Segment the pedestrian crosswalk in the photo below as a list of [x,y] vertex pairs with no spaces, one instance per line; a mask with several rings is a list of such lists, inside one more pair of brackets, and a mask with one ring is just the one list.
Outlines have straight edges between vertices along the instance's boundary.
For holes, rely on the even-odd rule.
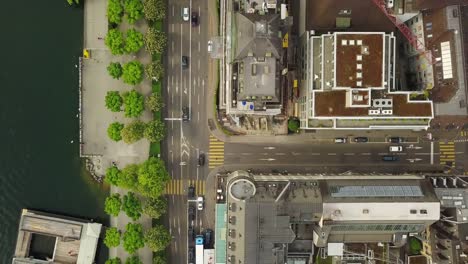
[[224,142],[220,141],[212,135],[210,135],[209,140],[209,168],[212,169],[216,167],[224,164]]
[[452,166],[450,167],[455,167],[455,145],[453,141],[448,141],[450,142],[439,142],[439,148],[440,156],[439,161],[440,159],[440,164],[445,165]]
[[205,181],[201,180],[190,180],[172,179],[166,186],[164,193],[164,194],[169,195],[187,195],[189,186],[194,186],[195,188],[196,194],[197,196],[206,194],[205,193]]
[[460,131],[460,136],[463,137],[468,137],[468,131]]

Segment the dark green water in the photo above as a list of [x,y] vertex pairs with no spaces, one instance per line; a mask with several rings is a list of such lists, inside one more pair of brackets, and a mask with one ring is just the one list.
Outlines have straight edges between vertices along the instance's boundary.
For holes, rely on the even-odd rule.
[[[78,121],[76,117],[78,109],[78,71],[75,67],[82,48],[83,24],[83,8],[69,8],[65,0],[38,1],[34,0],[3,1],[0,10],[0,31],[2,35],[0,43],[0,215],[0,263],[11,263],[21,208],[29,208],[94,219],[107,224],[107,218],[103,211],[103,202],[107,191],[92,181],[82,168],[82,164],[78,156]],[[100,263],[106,257],[103,246],[99,255]]]

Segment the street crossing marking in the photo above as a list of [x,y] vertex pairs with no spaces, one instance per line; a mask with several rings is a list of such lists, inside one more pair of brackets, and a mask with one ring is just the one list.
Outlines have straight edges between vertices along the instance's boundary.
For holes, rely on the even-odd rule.
[[212,169],[216,167],[224,164],[224,142],[220,141],[212,135],[210,135],[209,140],[209,168]]
[[439,142],[439,150],[440,154],[439,159],[441,165],[445,165],[453,167],[455,167],[455,146],[454,141],[450,141],[446,143],[444,142]]
[[196,191],[196,195],[198,196],[206,194],[205,193],[205,181],[201,180],[187,180],[173,179],[167,183],[166,187],[164,191],[164,194],[169,195],[187,195],[189,185],[190,186],[194,186]]

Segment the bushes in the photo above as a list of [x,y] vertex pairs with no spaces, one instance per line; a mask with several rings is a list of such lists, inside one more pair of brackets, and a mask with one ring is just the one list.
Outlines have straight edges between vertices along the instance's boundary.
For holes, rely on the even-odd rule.
[[133,254],[139,249],[143,247],[144,245],[144,239],[143,232],[141,224],[129,223],[126,227],[126,231],[123,236],[123,247],[128,253]]
[[122,203],[120,197],[121,196],[117,193],[115,193],[110,196],[106,198],[105,202],[105,206],[104,211],[108,214],[114,216],[118,216],[122,207]]
[[125,51],[128,53],[135,53],[137,52],[143,47],[144,43],[144,39],[143,34],[134,29],[129,29],[127,32],[125,42]]
[[149,53],[153,55],[157,53],[162,53],[164,50],[166,46],[167,40],[166,35],[162,32],[151,27],[149,27],[145,35],[145,48]]
[[121,132],[121,131],[124,127],[123,123],[115,122],[111,124],[110,124],[107,130],[108,137],[114,141],[118,142],[119,141],[122,139]]
[[165,126],[163,122],[159,120],[152,120],[154,121],[150,121],[146,126],[144,132],[144,137],[150,141],[151,142],[158,142],[162,140],[164,138],[165,134]]
[[107,70],[110,76],[114,79],[118,79],[122,76],[123,72],[122,71],[122,67],[120,63],[116,62],[111,62],[107,68]]
[[134,120],[122,129],[121,133],[123,141],[128,144],[131,144],[143,138],[144,135],[145,125],[142,121],[138,120]]
[[165,1],[161,0],[144,0],[143,5],[143,10],[145,17],[146,20],[154,22],[158,20],[162,20],[166,17],[165,8],[166,10]]
[[118,229],[114,227],[111,227],[106,230],[105,236],[104,243],[108,248],[120,246],[120,233]]
[[127,20],[130,24],[133,24],[138,20],[143,17],[143,5],[141,1],[139,0],[124,0],[124,8]]
[[106,45],[110,50],[113,55],[120,55],[124,54],[124,38],[123,33],[116,29],[110,29],[107,34],[105,38],[105,43]]
[[156,64],[156,62],[153,62],[145,66],[145,72],[146,76],[148,79],[157,81],[161,79],[163,77],[164,73],[164,69],[162,64],[159,60]]
[[123,8],[122,4],[120,0],[109,0],[108,3],[107,9],[107,13],[108,21],[111,23],[116,24],[120,24],[122,20],[123,12]]
[[118,91],[108,91],[105,98],[105,106],[110,110],[113,112],[119,112],[121,111],[121,107],[123,103],[123,100]]
[[140,83],[142,81],[143,77],[143,66],[140,62],[136,61],[132,61],[125,64],[124,63],[123,69],[123,73],[122,78],[125,84],[126,83],[132,85],[136,85]]
[[141,216],[142,208],[141,203],[137,197],[132,192],[128,192],[128,194],[123,197],[122,210],[134,221],[138,220]]

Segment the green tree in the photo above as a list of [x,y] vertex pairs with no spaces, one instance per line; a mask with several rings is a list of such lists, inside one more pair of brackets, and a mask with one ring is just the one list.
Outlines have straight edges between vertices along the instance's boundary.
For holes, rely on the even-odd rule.
[[133,24],[143,16],[143,5],[141,1],[142,0],[124,0],[124,7],[127,19],[127,21],[131,24]]
[[162,97],[157,93],[153,93],[145,98],[145,105],[146,109],[148,109],[153,112],[157,112],[161,110],[164,106],[164,104],[162,100]]
[[67,1],[70,6],[74,4],[78,4],[77,5],[80,3],[79,0],[67,0]]
[[125,263],[126,264],[143,264],[141,260],[140,260],[138,256],[132,256],[128,258],[127,259]]
[[165,1],[161,0],[144,0],[143,5],[143,10],[145,17],[146,20],[151,21],[163,20],[164,19],[166,15],[165,10],[166,10]]
[[143,208],[143,213],[147,215],[152,218],[157,219],[161,217],[162,215],[166,213],[167,207],[167,201],[163,196],[156,198],[150,198],[145,201]]
[[107,197],[105,201],[105,206],[104,211],[108,214],[114,216],[118,216],[119,213],[122,207],[122,202],[118,193],[115,193],[110,196]]
[[127,32],[126,36],[125,45],[125,51],[128,53],[135,53],[137,52],[143,47],[144,43],[144,38],[143,34],[134,29],[129,29]]
[[118,186],[125,188],[132,189],[136,189],[138,182],[138,172],[139,166],[135,164],[130,164],[125,167],[122,171],[119,178]]
[[122,138],[125,143],[130,144],[131,144],[143,138],[144,134],[145,126],[146,126],[142,121],[138,120],[134,120],[123,128],[121,132]]
[[160,255],[154,255],[153,260],[153,264],[167,264],[167,261],[165,257]]
[[126,118],[127,117],[139,117],[143,111],[144,109],[144,97],[139,93],[135,90],[130,90],[132,91],[126,92],[122,95],[124,104],[125,104],[124,110]]
[[128,192],[123,198],[122,209],[127,215],[128,216],[134,221],[138,220],[141,216],[142,208],[140,200],[131,192]]
[[121,132],[121,131],[124,127],[123,123],[115,122],[113,123],[112,123],[108,126],[107,133],[109,138],[117,142],[121,140],[122,139]]
[[118,186],[119,180],[120,182],[120,176],[121,172],[116,166],[112,166],[108,168],[107,167],[106,174],[105,179],[104,179],[107,183]]
[[150,27],[149,27],[145,35],[145,49],[151,54],[162,53],[166,47],[167,39],[164,33],[154,28]]
[[106,108],[107,108],[113,112],[119,112],[121,111],[121,107],[123,103],[123,100],[118,91],[108,91],[105,98],[105,102]]
[[150,141],[151,142],[158,142],[162,140],[164,138],[165,134],[165,126],[163,122],[159,120],[153,120],[146,124],[146,126],[144,132],[144,137]]
[[164,69],[161,62],[159,61],[157,62],[153,62],[145,66],[145,73],[147,78],[151,80],[155,80],[157,81],[161,79],[163,77],[164,73]]
[[121,1],[122,0],[110,0],[108,1],[107,10],[107,14],[108,20],[110,23],[119,24],[122,22],[123,11],[123,7]]
[[133,254],[139,249],[143,247],[144,245],[144,239],[143,230],[141,224],[132,223],[128,223],[126,227],[126,231],[123,235],[123,247],[128,253]]
[[300,125],[299,120],[295,118],[292,118],[288,120],[288,129],[290,132],[294,132],[294,133],[298,131]]
[[123,70],[123,74],[122,78],[124,82],[131,85],[135,85],[140,83],[143,79],[143,66],[140,62],[136,61],[132,61],[125,64],[124,63]]
[[105,43],[110,50],[113,55],[122,55],[124,52],[124,38],[122,32],[121,32],[117,29],[110,29],[107,34],[107,35],[105,39]]
[[117,62],[112,62],[108,65],[107,70],[108,72],[111,77],[115,79],[119,79],[122,75],[123,73],[121,64]]
[[116,257],[117,258],[114,258],[106,260],[105,264],[120,264],[122,263],[120,258]]
[[108,248],[115,247],[119,246],[121,237],[119,230],[115,227],[111,227],[107,229],[105,235],[104,243]]
[[162,160],[152,157],[146,161],[139,166],[138,173],[138,191],[142,194],[146,196],[155,198],[160,196],[163,192],[166,185],[170,178],[167,172],[164,164]]
[[146,232],[144,237],[146,245],[153,251],[156,252],[164,250],[170,243],[172,239],[172,238],[169,232],[165,227],[161,225],[157,225]]

